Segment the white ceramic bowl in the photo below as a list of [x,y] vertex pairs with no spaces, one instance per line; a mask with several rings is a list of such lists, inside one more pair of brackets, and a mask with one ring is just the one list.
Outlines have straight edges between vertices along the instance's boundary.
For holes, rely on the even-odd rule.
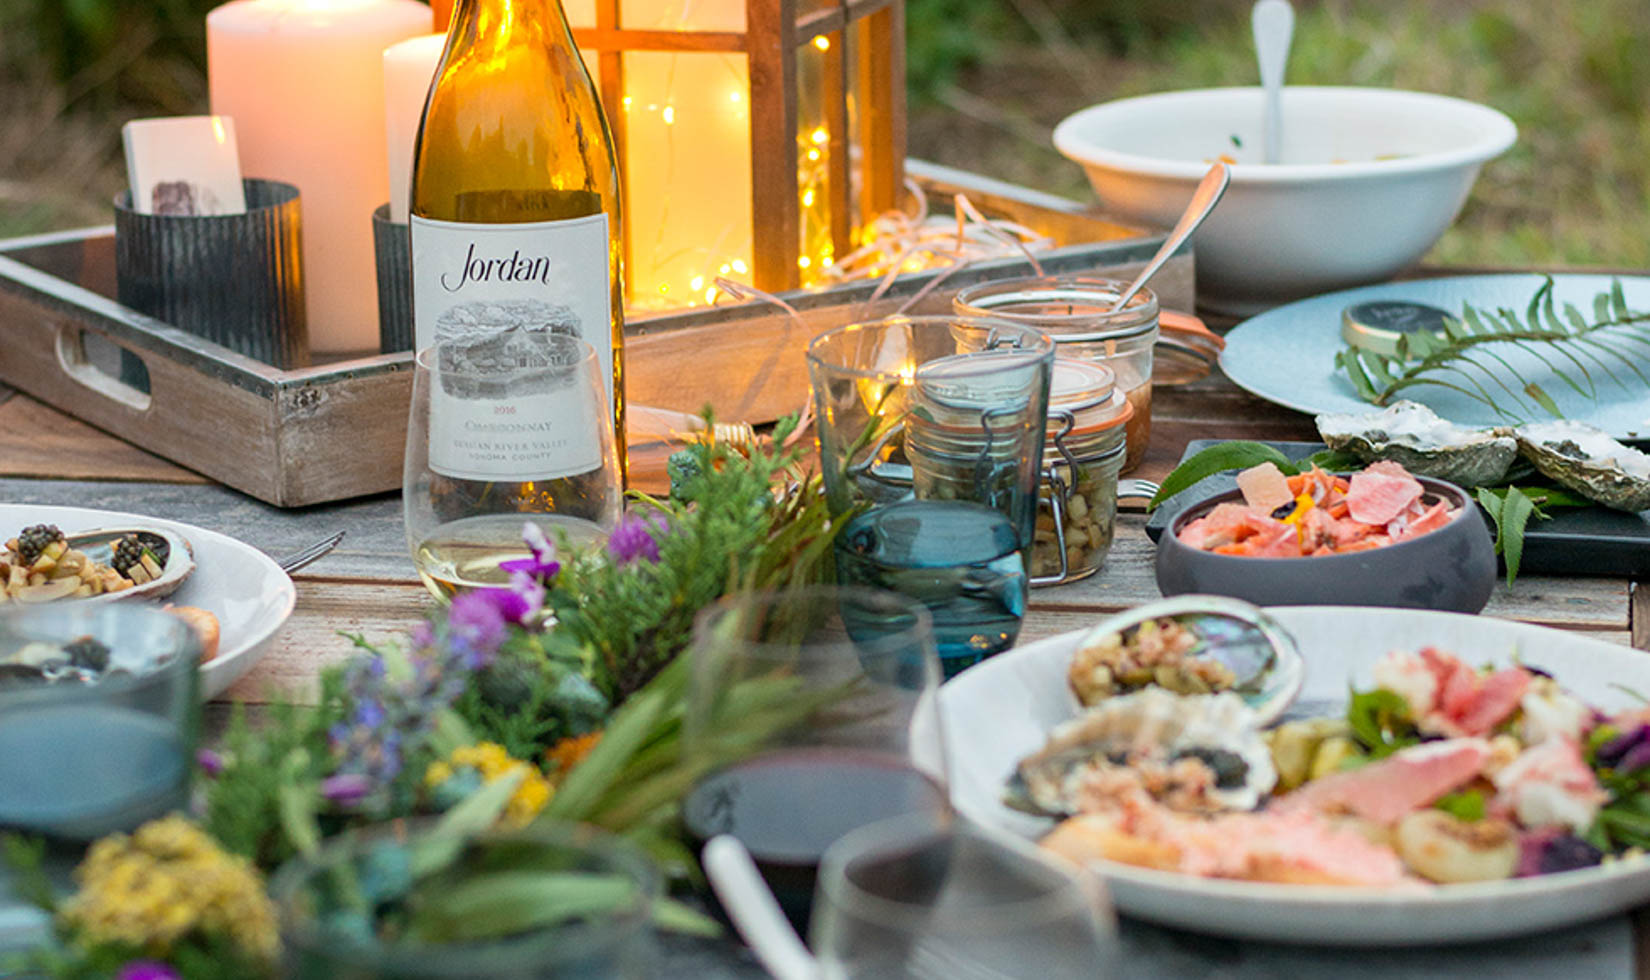
[[1419,259],[1455,219],[1483,163],[1505,151],[1516,139],[1516,127],[1503,113],[1477,104],[1440,95],[1384,89],[1339,87],[1286,87],[1283,93],[1283,141],[1280,164],[1263,164],[1263,92],[1258,88],[1187,90],[1114,101],[1081,110],[1060,123],[1052,136],[1058,151],[1082,165],[1106,209],[1121,217],[1166,228],[1175,222],[1210,163],[1223,154],[1236,160],[1227,194],[1193,239],[1200,304],[1243,315],[1306,296],[1386,279]]

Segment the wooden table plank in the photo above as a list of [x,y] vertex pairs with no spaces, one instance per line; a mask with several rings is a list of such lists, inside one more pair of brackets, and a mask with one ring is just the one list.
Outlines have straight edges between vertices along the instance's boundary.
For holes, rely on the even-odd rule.
[[6,476],[33,477],[52,479],[131,480],[200,484],[207,482],[204,477],[137,448],[31,398],[5,387],[0,395],[0,466]]
[[225,698],[252,703],[265,703],[279,697],[312,704],[318,691],[317,676],[323,668],[342,661],[355,649],[351,640],[342,634],[361,634],[370,641],[398,641],[422,617],[434,600],[421,584],[372,584],[353,580],[317,579],[300,574],[296,579],[298,601],[292,615],[263,659],[225,694]]

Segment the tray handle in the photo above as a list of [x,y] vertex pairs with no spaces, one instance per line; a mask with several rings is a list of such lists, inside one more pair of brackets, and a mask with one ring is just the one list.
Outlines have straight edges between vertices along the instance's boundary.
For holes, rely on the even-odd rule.
[[123,373],[128,371],[146,387],[150,376],[147,363],[141,353],[100,332],[76,324],[63,322],[56,325],[55,348],[59,364],[65,375],[85,387],[135,412],[147,413],[153,403],[149,392],[108,371],[88,356],[85,336],[89,333],[118,352]]

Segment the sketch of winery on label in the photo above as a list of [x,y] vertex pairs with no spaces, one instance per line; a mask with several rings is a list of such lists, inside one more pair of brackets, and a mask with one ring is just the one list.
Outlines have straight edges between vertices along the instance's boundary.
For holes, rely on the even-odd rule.
[[469,335],[498,332],[502,330],[531,331],[537,330],[583,338],[584,334],[582,321],[576,312],[568,306],[539,299],[519,299],[500,301],[476,300],[453,305],[438,315],[435,321],[435,339],[437,343],[462,339]]

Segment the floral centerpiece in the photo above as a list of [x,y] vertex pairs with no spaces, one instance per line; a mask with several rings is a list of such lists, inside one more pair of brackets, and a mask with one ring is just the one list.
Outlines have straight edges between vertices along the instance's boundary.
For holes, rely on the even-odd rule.
[[[741,447],[705,440],[672,458],[672,494],[664,500],[639,495],[604,547],[571,552],[526,523],[529,558],[507,564],[511,587],[461,593],[398,641],[376,642],[355,635],[356,655],[322,675],[317,704],[276,701],[256,726],[238,709],[217,749],[201,751],[202,791],[193,817],[175,816],[96,843],[76,874],[80,892],[59,905],[39,886],[34,896],[52,911],[61,948],[32,956],[29,965],[62,976],[121,975],[125,980],[264,975],[274,967],[276,940],[261,877],[295,856],[313,857],[330,835],[405,818],[445,814],[457,830],[523,828],[538,819],[588,824],[626,837],[676,878],[697,874],[677,827],[678,801],[698,780],[811,710],[784,681],[750,681],[750,710],[711,754],[687,758],[677,751],[687,686],[685,650],[697,610],[732,591],[799,587],[828,578],[835,529],[816,477],[800,471],[800,453],[781,448],[793,424],[786,421],[766,444]],[[665,902],[659,915],[667,926],[704,932],[716,926],[682,907]],[[210,873],[211,890],[186,895],[164,883],[184,873]],[[8,848],[11,863],[28,868],[36,851],[16,840]]]

